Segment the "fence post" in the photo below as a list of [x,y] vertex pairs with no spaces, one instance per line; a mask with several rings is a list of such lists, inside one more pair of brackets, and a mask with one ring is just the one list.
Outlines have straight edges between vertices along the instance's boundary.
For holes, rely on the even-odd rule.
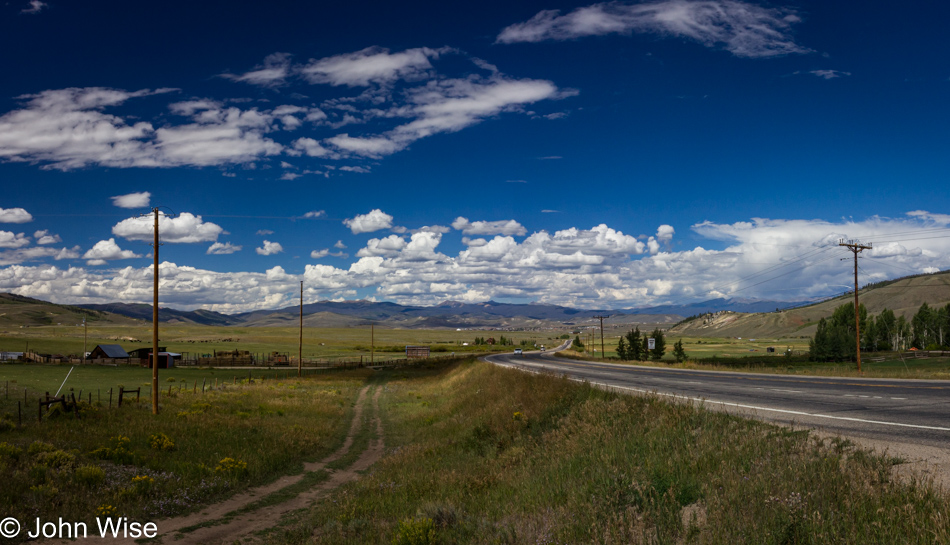
[[21,404],[18,399],[18,428],[22,428],[22,411]]
[[42,423],[42,415],[43,399],[39,397],[38,402],[38,421]]

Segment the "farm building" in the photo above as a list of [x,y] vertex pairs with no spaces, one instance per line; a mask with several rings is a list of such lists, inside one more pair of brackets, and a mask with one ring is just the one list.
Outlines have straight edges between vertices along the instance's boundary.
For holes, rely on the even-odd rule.
[[430,348],[427,346],[406,346],[406,355],[407,359],[422,358],[428,358],[430,355]]
[[[171,368],[175,366],[177,360],[181,359],[181,354],[177,353],[163,352],[159,352],[158,368],[163,369]],[[148,367],[151,368],[152,358],[152,354],[148,353]]]
[[119,345],[113,344],[99,344],[91,351],[88,359],[96,360],[101,359],[123,359],[128,360],[130,357],[128,353]]
[[[130,352],[131,357],[138,358],[142,360],[148,359],[152,351],[152,347],[146,347],[144,348],[139,348]],[[158,348],[160,353],[166,351],[168,348],[160,346]]]

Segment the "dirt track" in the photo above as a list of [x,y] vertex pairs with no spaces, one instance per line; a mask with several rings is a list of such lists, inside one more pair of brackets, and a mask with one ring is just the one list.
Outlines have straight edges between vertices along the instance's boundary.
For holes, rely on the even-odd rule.
[[[368,394],[374,386],[366,386],[359,393],[349,431],[341,447],[322,461],[304,464],[304,473],[282,477],[273,483],[252,489],[190,515],[157,521],[159,532],[157,539],[164,543],[212,545],[240,540],[245,543],[253,539],[253,534],[276,526],[286,514],[304,508],[340,486],[359,478],[360,474],[380,459],[384,451],[382,422],[379,416],[378,400],[383,388],[377,386],[372,397],[372,422],[374,426],[375,437],[368,446],[351,465],[341,470],[326,469],[328,465],[347,455],[362,427]],[[283,502],[238,514],[234,512],[301,481],[306,473],[325,471],[330,474],[327,479]],[[99,538],[90,532],[89,539],[114,544],[134,544],[136,540],[130,539]],[[46,543],[70,544],[75,542],[65,540],[46,541]],[[182,529],[197,528],[189,532]]]

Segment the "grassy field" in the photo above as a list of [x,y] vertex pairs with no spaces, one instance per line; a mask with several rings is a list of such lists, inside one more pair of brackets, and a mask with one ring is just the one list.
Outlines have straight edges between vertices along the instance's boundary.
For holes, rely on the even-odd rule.
[[948,498],[925,483],[891,479],[891,467],[900,461],[861,450],[844,440],[820,440],[798,431],[650,398],[618,396],[555,377],[525,374],[480,363],[469,363],[430,373],[393,372],[383,402],[389,454],[362,479],[319,503],[271,536],[269,543],[394,544],[455,543],[752,543],[948,543],[950,536],[946,507]]
[[[661,364],[677,368],[771,373],[778,374],[800,374],[822,376],[860,376],[885,378],[932,379],[950,379],[950,358],[942,357],[914,358],[906,356],[902,357],[894,352],[862,353],[862,371],[858,373],[855,363],[813,362],[804,361],[808,351],[808,339],[747,339],[670,336],[666,338],[666,353]],[[567,351],[565,355],[582,359],[597,361],[601,359],[599,336],[596,345],[590,345],[591,351]],[[619,336],[605,338],[606,360],[621,364],[616,355],[616,346]],[[682,340],[688,359],[683,363],[676,363],[672,354],[672,345],[678,340]],[[736,360],[748,359],[750,364],[713,362],[713,358]],[[782,353],[789,348],[796,357],[796,361],[788,362]],[[766,351],[769,346],[775,347],[777,352],[770,354]],[[623,363],[635,366],[638,362],[628,361]],[[639,362],[647,365],[656,365],[656,362]],[[870,361],[881,357],[885,357],[883,361]],[[614,346],[607,345],[610,340]]]
[[[333,372],[298,380],[269,378],[195,394],[184,391],[164,400],[161,415],[152,417],[146,403],[115,409],[85,407],[80,421],[66,414],[17,430],[0,422],[0,507],[7,516],[88,521],[101,512],[155,520],[200,508],[244,488],[301,472],[303,462],[320,459],[340,445],[359,389],[366,384],[378,385],[386,454],[357,481],[343,486],[304,510],[273,521],[274,527],[263,539],[271,543],[367,543],[390,544],[480,543],[950,543],[950,522],[945,515],[948,497],[925,482],[891,478],[895,459],[861,450],[845,440],[821,440],[797,431],[648,397],[623,397],[555,376],[529,374],[470,360],[461,363],[394,370]],[[235,513],[234,517],[294,496],[327,476],[317,472],[290,488],[260,499]],[[77,379],[86,388],[109,378],[137,380],[139,370],[117,368]],[[372,439],[365,424],[348,456],[327,469],[346,467]],[[48,380],[29,366],[2,366],[2,370],[18,381]]]
[[[297,355],[299,329],[275,327],[216,327],[212,326],[163,324],[160,328],[160,344],[170,351],[191,355],[210,354],[217,350],[242,350],[260,354],[275,352]],[[568,331],[520,332],[466,330],[462,331],[448,330],[388,329],[376,328],[374,333],[376,352],[380,357],[403,355],[405,345],[428,345],[434,352],[447,353],[485,352],[487,347],[473,345],[475,337],[513,338],[516,344],[522,341],[550,345],[554,343],[554,339]],[[24,351],[28,348],[40,353],[61,354],[81,354],[83,347],[83,327],[71,326],[46,326],[0,330],[0,351]],[[370,327],[361,328],[304,328],[303,343],[304,358],[369,357],[372,343]],[[120,344],[128,350],[151,346],[151,327],[125,326],[97,326],[89,328],[86,346],[90,351],[98,344]],[[139,342],[127,341],[122,338],[132,338]]]
[[[113,409],[96,402],[81,405],[81,418],[53,411],[37,424],[35,399],[22,428],[16,429],[16,419],[6,399],[0,422],[0,511],[25,521],[37,517],[90,522],[97,514],[108,513],[155,519],[191,511],[242,489],[302,470],[302,463],[323,457],[341,444],[356,395],[373,371],[363,370],[327,373],[300,379],[255,379],[253,383],[234,383],[230,374],[216,388],[194,394],[191,385],[178,393],[179,379],[222,378],[220,371],[175,372],[177,381],[161,383],[176,386],[171,396],[162,396],[161,414],[152,416],[147,393],[140,402]],[[67,368],[1,365],[2,380],[55,391],[50,382],[61,382]],[[72,388],[97,388],[116,383],[144,384],[143,368],[81,369]]]
[[[36,418],[36,400],[47,392],[53,395],[62,387],[62,393],[72,393],[78,397],[81,393],[83,399],[102,402],[108,406],[108,393],[111,388],[116,396],[120,386],[133,389],[142,386],[142,397],[148,397],[151,385],[152,370],[137,366],[51,365],[4,363],[0,365],[0,414],[6,413],[16,415],[16,402],[27,400],[32,411],[25,411],[32,420]],[[203,383],[210,387],[219,384],[229,384],[249,378],[282,379],[296,376],[296,369],[268,370],[264,369],[246,370],[236,370],[180,367],[167,370],[161,368],[159,376],[161,392],[200,389]]]
[[[773,356],[780,358],[786,349],[791,349],[794,355],[807,354],[809,339],[747,338],[740,339],[728,337],[697,337],[666,335],[666,355],[664,360],[673,361],[672,352],[673,345],[677,340],[682,340],[685,350],[690,358],[732,357],[764,356],[769,355],[766,348],[774,347],[776,351]],[[605,329],[603,344],[607,358],[616,357],[616,350],[620,336],[626,334],[630,329],[619,329],[609,330]],[[594,343],[589,343],[590,354],[600,355],[601,342],[598,330]],[[651,330],[643,331],[641,328],[641,334],[648,336]]]

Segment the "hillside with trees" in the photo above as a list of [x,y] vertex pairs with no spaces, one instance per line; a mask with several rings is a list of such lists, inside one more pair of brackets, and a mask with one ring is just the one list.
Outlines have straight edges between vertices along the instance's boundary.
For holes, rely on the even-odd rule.
[[[725,311],[698,315],[671,328],[669,333],[677,336],[793,338],[815,336],[821,318],[830,319],[837,308],[849,303],[853,306],[853,292],[807,306],[766,313],[745,314]],[[941,272],[936,274],[921,275],[867,285],[859,291],[860,301],[870,315],[879,315],[886,309],[893,313],[896,322],[901,316],[909,323],[924,304],[933,309],[940,309],[950,303],[950,272]]]

